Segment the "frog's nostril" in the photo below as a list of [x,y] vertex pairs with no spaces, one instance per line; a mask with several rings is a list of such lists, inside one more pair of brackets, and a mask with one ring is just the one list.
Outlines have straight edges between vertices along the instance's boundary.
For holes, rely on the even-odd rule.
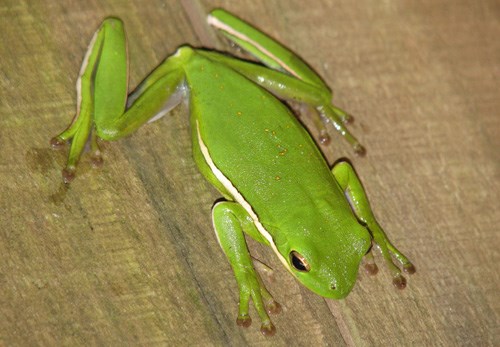
[[336,290],[336,285],[337,284],[333,283],[332,282],[331,287],[332,290]]

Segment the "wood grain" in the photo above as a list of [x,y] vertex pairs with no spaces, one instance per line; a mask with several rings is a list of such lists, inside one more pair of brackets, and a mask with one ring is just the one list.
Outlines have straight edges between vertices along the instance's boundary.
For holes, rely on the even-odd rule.
[[[0,346],[224,345],[489,346],[500,345],[499,206],[500,93],[500,5],[496,0],[352,1],[158,1],[5,1],[0,3],[0,149],[0,253]],[[337,103],[356,116],[352,129],[369,150],[365,158],[354,157],[348,147],[332,132],[332,145],[323,149],[330,162],[342,156],[350,157],[365,185],[378,218],[395,244],[415,262],[418,272],[409,279],[407,290],[393,290],[388,273],[383,269],[375,278],[363,274],[349,298],[342,301],[325,300],[305,290],[283,269],[270,251],[250,241],[255,256],[275,268],[274,281],[268,286],[285,311],[274,319],[279,333],[270,340],[260,335],[254,312],[254,325],[247,330],[236,327],[237,287],[230,268],[211,229],[210,207],[219,194],[204,180],[192,161],[186,108],[178,108],[162,121],[146,126],[122,141],[105,145],[105,166],[100,170],[91,170],[88,156],[82,159],[77,178],[69,188],[62,186],[60,172],[67,153],[51,151],[47,141],[67,125],[75,109],[75,81],[88,41],[104,17],[114,15],[124,19],[128,36],[132,87],[180,44],[228,48],[201,21],[213,7],[224,7],[253,23],[300,54],[333,87]]]

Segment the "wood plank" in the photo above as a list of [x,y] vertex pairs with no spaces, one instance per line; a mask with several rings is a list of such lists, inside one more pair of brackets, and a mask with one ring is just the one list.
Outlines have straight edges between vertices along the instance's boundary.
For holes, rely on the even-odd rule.
[[[478,2],[441,0],[376,2],[367,0],[263,1],[85,1],[6,1],[0,3],[0,115],[0,180],[0,254],[0,345],[335,345],[381,345],[492,346],[500,343],[499,207],[500,100],[498,90],[500,51],[500,9],[496,0]],[[67,153],[50,151],[47,141],[68,123],[75,108],[74,84],[88,41],[104,17],[111,15],[124,19],[129,41],[131,87],[135,85],[165,57],[183,43],[228,48],[202,22],[208,10],[221,6],[252,22],[300,54],[333,87],[336,103],[355,114],[353,129],[369,150],[366,158],[357,158],[332,131],[332,146],[322,148],[330,163],[343,156],[350,157],[365,185],[377,215],[394,243],[415,262],[418,272],[409,279],[407,290],[393,290],[390,277],[379,259],[380,274],[372,278],[360,272],[360,280],[349,297],[341,301],[326,300],[304,289],[283,269],[270,250],[250,241],[252,252],[276,270],[269,288],[285,311],[274,319],[278,332],[271,340],[260,335],[255,311],[253,327],[242,329],[235,325],[238,299],[236,281],[211,229],[210,208],[219,195],[202,177],[192,160],[186,108],[175,109],[169,117],[145,127],[124,140],[104,145],[105,164],[101,170],[91,170],[88,156],[82,159],[77,178],[68,189],[62,185],[60,174]]]

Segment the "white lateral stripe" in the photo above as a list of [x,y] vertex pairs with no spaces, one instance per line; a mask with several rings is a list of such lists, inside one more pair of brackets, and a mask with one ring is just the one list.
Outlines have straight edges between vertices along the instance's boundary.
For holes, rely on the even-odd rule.
[[80,69],[76,85],[77,96],[77,100],[76,113],[71,123],[74,124],[78,118],[80,114],[82,98],[82,77],[86,69],[96,41],[98,35],[101,29],[98,29],[94,34],[90,42],[83,60],[82,65]]
[[221,203],[222,202],[218,202],[213,206],[212,211],[212,221],[213,227],[216,232],[215,232],[218,243],[221,248],[223,248],[218,234],[216,226],[214,220],[214,210],[217,205]]
[[[239,192],[229,179],[219,170],[213,161],[201,137],[198,120],[196,121],[198,140],[200,147],[202,153],[211,170],[217,178],[236,200],[246,211],[250,216],[254,222],[255,225],[260,234],[270,243],[271,247],[285,267],[293,274],[286,260],[278,250],[271,235],[264,227],[250,205]],[[217,238],[220,245],[220,241],[217,235]]]
[[207,23],[217,28],[227,32],[232,35],[240,39],[253,45],[260,51],[272,59],[276,62],[283,68],[291,74],[300,80],[302,79],[295,71],[280,59],[273,54],[262,46],[253,40],[248,37],[237,31],[233,28],[222,22],[218,19],[210,15],[207,18]]

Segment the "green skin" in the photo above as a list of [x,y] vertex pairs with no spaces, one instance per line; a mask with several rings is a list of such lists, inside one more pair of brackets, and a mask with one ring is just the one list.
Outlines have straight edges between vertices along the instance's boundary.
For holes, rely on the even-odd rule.
[[[247,327],[251,322],[248,312],[251,298],[262,322],[261,331],[266,335],[274,335],[275,329],[267,313],[277,313],[281,309],[266,289],[255,269],[244,238],[244,232],[273,249],[283,264],[301,283],[314,292],[327,298],[344,299],[354,286],[362,257],[368,256],[367,270],[376,274],[377,268],[370,253],[372,242],[376,243],[382,252],[397,287],[404,288],[406,281],[392,259],[396,258],[408,274],[416,271],[408,259],[391,244],[373,215],[361,183],[351,165],[343,160],[330,169],[314,141],[288,108],[277,97],[309,105],[310,109],[330,121],[359,153],[364,149],[342,124],[349,119],[344,112],[331,104],[332,93],[318,75],[289,50],[256,29],[220,8],[210,14],[208,22],[264,63],[267,67],[214,52],[183,46],[152,72],[128,98],[126,42],[122,21],[113,17],[106,19],[92,39],[77,82],[78,98],[77,115],[69,127],[51,141],[55,148],[71,139],[71,146],[67,165],[63,172],[65,183],[73,179],[77,162],[89,140],[95,164],[102,162],[97,139],[116,140],[133,132],[145,123],[161,117],[181,101],[184,96],[189,97],[194,158],[201,172],[224,196],[225,200],[214,205],[212,212],[214,228],[219,242],[230,262],[238,282],[240,297],[238,324]],[[325,131],[319,121],[320,133]]]

